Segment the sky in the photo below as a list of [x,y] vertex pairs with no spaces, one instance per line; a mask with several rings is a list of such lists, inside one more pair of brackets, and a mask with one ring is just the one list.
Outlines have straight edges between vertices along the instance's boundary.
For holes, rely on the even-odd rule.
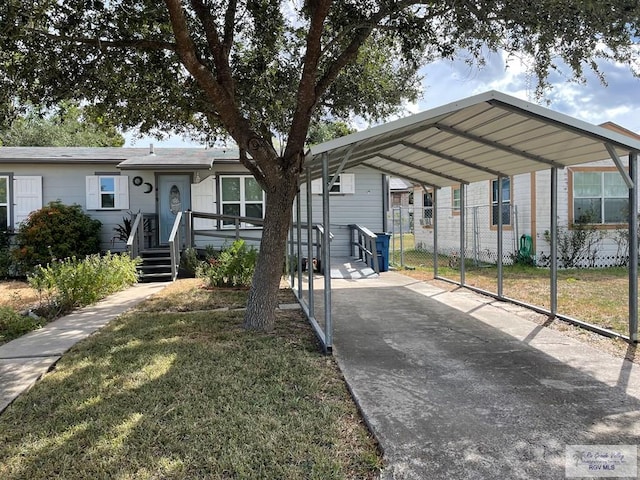
[[[610,63],[600,65],[608,84],[604,86],[594,74],[586,72],[587,81],[583,84],[569,81],[569,71],[552,72],[549,79],[552,86],[540,100],[535,98],[535,78],[528,74],[525,66],[516,59],[508,60],[504,53],[495,53],[487,56],[484,67],[470,66],[461,58],[451,61],[439,61],[422,68],[422,98],[417,102],[406,106],[400,118],[491,90],[496,90],[597,125],[609,121],[640,134],[640,79],[633,76],[628,66]],[[147,138],[132,140],[132,135],[125,135],[127,141],[126,146],[146,147],[150,142],[159,147],[196,147],[200,146],[178,137],[172,137],[162,142]],[[362,129],[369,125],[356,121],[355,128]]]

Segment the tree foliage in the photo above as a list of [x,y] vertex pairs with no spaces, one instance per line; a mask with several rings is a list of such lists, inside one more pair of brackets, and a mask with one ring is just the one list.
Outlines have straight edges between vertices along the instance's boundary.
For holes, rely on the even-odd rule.
[[43,112],[35,108],[29,109],[25,114],[15,118],[7,128],[0,131],[0,145],[7,146],[40,146],[61,147],[65,146],[74,147],[120,147],[124,145],[124,138],[115,127],[105,124],[99,119],[90,119],[83,115],[82,109],[73,104],[64,102],[52,111]]
[[601,59],[633,64],[637,57],[639,6],[636,0],[510,0],[445,1],[385,0],[166,0],[162,3],[148,0],[5,0],[0,7],[0,98],[6,115],[27,100],[53,105],[64,98],[82,99],[91,106],[92,115],[123,127],[139,127],[142,132],[173,130],[209,139],[229,134],[241,148],[241,161],[266,191],[266,212],[261,249],[246,316],[247,326],[269,328],[273,323],[280,267],[310,123],[325,120],[344,120],[354,114],[377,120],[397,111],[403,100],[414,100],[418,93],[418,68],[425,63],[462,52],[481,64],[483,51],[500,49],[531,58],[540,90],[557,62],[565,62],[579,79],[585,67],[597,70]]

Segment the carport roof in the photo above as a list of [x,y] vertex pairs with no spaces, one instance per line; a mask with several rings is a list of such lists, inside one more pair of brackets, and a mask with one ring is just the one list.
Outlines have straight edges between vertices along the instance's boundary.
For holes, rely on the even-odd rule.
[[310,167],[312,178],[321,177],[322,158],[326,153],[331,173],[362,165],[427,186],[441,187],[548,169],[552,167],[560,168],[611,158],[611,151],[620,156],[633,152],[640,152],[640,140],[615,132],[495,91],[491,91],[314,146],[308,152],[305,164]]

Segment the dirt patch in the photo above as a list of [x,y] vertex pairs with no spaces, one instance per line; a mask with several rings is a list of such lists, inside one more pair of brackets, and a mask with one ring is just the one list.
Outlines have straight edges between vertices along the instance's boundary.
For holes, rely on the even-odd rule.
[[8,306],[18,311],[22,311],[34,307],[38,304],[39,300],[37,291],[31,288],[26,282],[13,280],[15,281],[4,281],[0,282],[0,306]]

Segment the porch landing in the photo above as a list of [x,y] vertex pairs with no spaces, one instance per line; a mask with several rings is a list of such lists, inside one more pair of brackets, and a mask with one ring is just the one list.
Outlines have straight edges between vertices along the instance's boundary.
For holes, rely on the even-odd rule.
[[376,278],[379,276],[373,269],[362,260],[358,259],[343,257],[331,258],[331,278],[336,279],[353,279]]

